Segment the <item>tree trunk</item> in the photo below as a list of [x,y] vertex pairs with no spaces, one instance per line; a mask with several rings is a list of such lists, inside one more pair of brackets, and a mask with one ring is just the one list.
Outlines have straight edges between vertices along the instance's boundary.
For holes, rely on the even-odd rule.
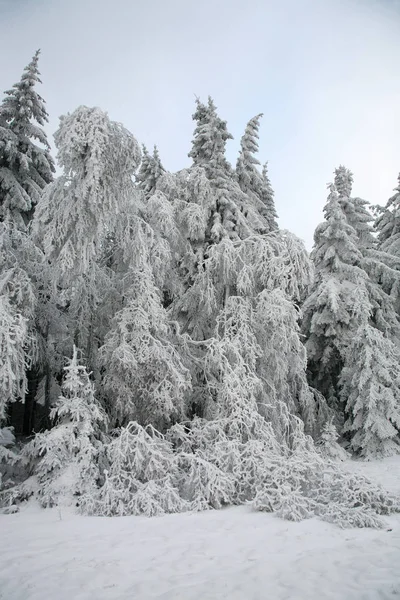
[[25,398],[24,409],[23,422],[23,426],[22,430],[24,435],[30,435],[33,433],[36,404],[36,395],[38,387],[39,379],[39,373],[37,368],[33,368],[27,372],[27,392]]

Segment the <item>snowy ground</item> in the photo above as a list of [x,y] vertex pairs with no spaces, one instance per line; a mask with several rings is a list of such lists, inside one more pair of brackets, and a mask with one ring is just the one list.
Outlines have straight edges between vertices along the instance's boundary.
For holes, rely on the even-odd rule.
[[[329,599],[352,600],[400,599],[400,516],[390,517],[385,530],[343,530],[315,519],[297,523],[283,521],[271,515],[252,512],[245,507],[194,514],[174,515],[150,519],[133,517],[109,519],[77,516],[68,511],[40,510],[33,506],[26,506],[18,515],[0,515],[0,600],[218,600],[320,600]],[[400,492],[400,457],[376,463],[352,464],[352,468],[372,477],[391,490]]]

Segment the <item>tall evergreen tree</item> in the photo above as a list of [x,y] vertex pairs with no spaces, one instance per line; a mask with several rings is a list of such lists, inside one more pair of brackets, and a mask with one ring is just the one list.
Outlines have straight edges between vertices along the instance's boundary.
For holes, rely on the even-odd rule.
[[335,186],[331,184],[328,199],[324,209],[325,221],[317,227],[314,238],[314,248],[311,255],[315,268],[315,278],[310,294],[303,305],[303,330],[306,336],[306,343],[310,381],[313,386],[322,392],[332,406],[338,409],[338,381],[344,362],[345,352],[352,337],[357,329],[361,316],[370,309],[366,284],[368,277],[364,270],[358,266],[362,260],[362,255],[357,246],[358,239],[354,228],[348,223]]
[[105,427],[107,420],[106,415],[94,396],[94,386],[85,367],[79,362],[77,349],[73,346],[73,354],[66,367],[61,392],[51,412],[51,417],[55,422],[55,427],[38,435],[24,448],[24,456],[28,458],[39,485],[38,496],[41,504],[46,507],[61,503],[68,499],[70,503],[79,501],[79,496],[92,493],[100,476],[99,467],[99,454],[102,446],[99,440],[101,427]]
[[165,170],[162,164],[157,147],[155,145],[154,148],[153,155],[150,155],[145,145],[143,145],[143,151],[141,164],[136,176],[136,180],[140,189],[142,190],[147,200],[153,195],[156,190],[158,180],[162,177],[165,172]]
[[18,227],[23,229],[32,217],[34,209],[45,186],[52,181],[55,168],[50,153],[50,147],[43,126],[48,120],[44,102],[35,89],[36,84],[40,82],[38,67],[39,51],[37,51],[32,60],[25,69],[20,81],[14,85],[12,89],[6,92],[0,107],[0,220],[11,220]]
[[375,223],[375,229],[378,233],[378,250],[380,254],[384,255],[386,264],[392,268],[380,273],[380,279],[385,290],[391,295],[398,318],[400,319],[400,174],[398,180],[398,185],[395,189],[395,193],[388,201],[384,208],[378,206],[377,213],[377,217]]
[[224,154],[227,140],[232,139],[232,135],[228,132],[227,125],[218,115],[213,101],[210,97],[206,106],[197,99],[197,108],[193,117],[197,124],[194,133],[192,148],[188,155],[193,159],[193,165],[203,167],[212,187],[215,197],[216,204],[210,222],[207,237],[214,242],[219,242],[223,237],[228,236],[232,239],[236,239],[240,236],[238,231],[239,223],[239,207],[244,198],[239,187],[235,182],[232,176],[232,169]]
[[[62,310],[67,330],[62,337],[58,337],[55,347],[51,348],[51,354],[66,355],[74,343],[83,349],[89,367],[97,376],[96,359],[98,347],[113,315],[110,301],[114,296],[115,281],[111,270],[104,259],[108,238],[129,239],[128,231],[132,230],[130,217],[136,194],[132,178],[140,160],[140,149],[134,137],[118,123],[112,122],[104,112],[97,108],[81,107],[61,119],[60,126],[55,135],[59,161],[65,172],[48,186],[38,203],[32,228],[37,242],[43,250],[46,259],[51,265],[51,298]],[[124,250],[119,256],[122,262]],[[54,328],[54,322],[47,325]]]
[[277,230],[277,216],[274,201],[274,195],[267,171],[267,164],[264,165],[260,174],[258,167],[261,164],[255,155],[258,151],[259,123],[262,114],[259,114],[248,122],[243,137],[242,135],[240,153],[237,161],[236,170],[238,181],[241,188],[244,193],[249,196],[252,202],[247,202],[242,208],[246,213],[247,218],[253,222],[253,227],[262,233]]
[[383,251],[393,255],[399,258],[400,256],[400,173],[398,179],[398,184],[394,191],[396,192],[388,201],[384,209],[381,211],[376,220],[375,226],[378,233],[378,238],[380,247]]
[[400,261],[389,253],[379,249],[373,230],[373,217],[370,211],[368,202],[359,198],[355,198],[351,196],[353,180],[353,176],[350,170],[341,166],[335,170],[335,185],[339,191],[339,201],[349,223],[355,231],[357,236],[357,246],[361,254],[358,264],[368,275],[366,283],[372,310],[370,317],[372,324],[394,339],[400,335],[399,324],[394,305],[395,294],[392,293],[400,286],[399,272],[395,270],[400,267]]
[[342,165],[335,169],[335,176],[334,181],[338,194],[338,198],[347,219],[348,223],[352,226],[356,233],[358,238],[358,248],[362,251],[376,247],[372,224],[373,217],[368,208],[368,202],[359,198],[352,198],[353,175],[351,171]]
[[265,207],[264,211],[264,215],[269,225],[269,230],[274,231],[278,230],[278,225],[277,223],[278,215],[276,211],[274,197],[274,192],[271,185],[268,173],[268,163],[265,163],[262,168],[263,187],[261,193],[261,198]]
[[122,425],[134,420],[144,425],[151,424],[162,430],[175,421],[184,417],[186,413],[185,398],[190,387],[190,376],[173,344],[172,326],[168,323],[167,314],[162,305],[160,290],[156,287],[150,265],[145,263],[142,267],[133,271],[131,278],[131,288],[126,291],[127,301],[125,306],[116,316],[101,350],[104,376],[103,383],[109,398],[111,415]]
[[369,458],[392,455],[400,452],[400,379],[399,352],[395,345],[380,331],[369,324],[366,318],[361,324],[354,337],[348,349],[344,367],[340,377],[341,396],[345,404],[346,418],[343,430],[351,435],[351,448],[362,456]]

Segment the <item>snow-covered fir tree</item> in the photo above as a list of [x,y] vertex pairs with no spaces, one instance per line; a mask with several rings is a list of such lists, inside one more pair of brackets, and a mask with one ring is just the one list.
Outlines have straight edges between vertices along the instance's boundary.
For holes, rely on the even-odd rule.
[[400,377],[399,354],[398,348],[380,331],[364,320],[355,334],[347,351],[345,365],[340,376],[341,397],[346,406],[346,421],[344,425],[344,431],[350,433],[351,437],[350,445],[354,451],[367,458],[373,458],[392,455],[400,452]]
[[103,259],[108,236],[114,240],[122,216],[130,212],[135,193],[132,177],[140,161],[140,149],[134,137],[120,124],[110,121],[106,113],[97,108],[81,107],[61,119],[60,126],[55,136],[59,162],[65,173],[47,187],[38,204],[33,225],[35,238],[43,250],[46,258],[52,265],[52,287],[58,305],[62,307],[68,318],[69,340],[70,348],[73,342],[83,349],[90,368],[94,368],[98,344],[99,321],[103,317],[110,319],[113,315],[106,316],[107,310],[103,310],[103,305],[112,295],[113,282],[112,275]]
[[104,376],[103,377],[104,387],[109,399],[109,411],[121,425],[134,420],[143,425],[152,424],[162,431],[173,422],[182,419],[186,414],[185,399],[190,388],[190,377],[173,342],[174,338],[172,327],[168,322],[167,313],[163,306],[160,290],[157,288],[149,264],[133,271],[130,277],[131,287],[127,290],[125,307],[117,314],[101,350]]
[[366,283],[372,310],[370,317],[375,326],[394,339],[400,337],[399,325],[394,303],[400,286],[399,272],[400,264],[399,259],[391,254],[380,249],[373,231],[373,217],[367,201],[351,196],[353,180],[353,176],[350,170],[343,166],[341,166],[335,170],[335,185],[339,194],[339,201],[349,223],[355,231],[357,236],[357,247],[361,255],[357,264],[367,272],[368,276]]
[[372,225],[373,217],[368,208],[368,202],[359,198],[352,198],[353,175],[351,171],[342,165],[335,169],[335,175],[334,182],[338,195],[339,201],[346,216],[348,222],[356,232],[358,240],[358,247],[361,251],[366,249],[373,248],[375,244]]
[[61,394],[53,407],[50,415],[54,422],[53,428],[45,432],[36,434],[35,438],[24,447],[23,454],[31,466],[32,478],[20,486],[19,494],[28,495],[38,489],[37,495],[43,506],[50,506],[68,501],[79,501],[79,496],[92,495],[100,478],[99,462],[101,458],[102,443],[100,439],[100,430],[105,427],[107,420],[106,414],[95,399],[94,386],[85,367],[78,361],[78,351],[74,345],[72,357],[64,369],[65,373]]
[[147,200],[155,192],[159,178],[166,172],[161,162],[157,146],[154,146],[153,155],[150,155],[145,145],[143,145],[142,161],[141,162],[140,167],[136,175],[136,181],[138,182],[138,186],[143,192]]
[[239,235],[238,228],[240,219],[239,214],[240,206],[244,199],[244,195],[232,176],[232,169],[225,156],[226,141],[233,138],[228,131],[226,122],[218,116],[213,100],[209,97],[207,106],[197,99],[197,106],[193,118],[197,123],[189,157],[193,159],[193,165],[203,167],[212,187],[215,198],[215,205],[207,233],[207,237],[214,242],[219,242],[226,234],[232,239],[237,239]]
[[397,257],[400,257],[400,173],[398,179],[398,184],[394,191],[395,191],[394,195],[388,200],[384,209],[380,210],[375,225],[377,231],[380,248],[384,251]]
[[[253,227],[262,233],[277,230],[277,214],[275,209],[274,194],[269,179],[267,169],[267,162],[263,165],[261,174],[258,168],[260,162],[255,155],[258,151],[259,125],[259,121],[262,116],[261,114],[255,117],[248,122],[245,132],[241,140],[241,147],[239,157],[237,161],[236,170],[239,184],[243,192],[252,198],[253,202],[247,202],[243,208],[246,212],[246,215],[249,220],[254,220]],[[253,213],[249,212],[253,207],[253,203],[257,210]]]
[[43,126],[47,121],[48,117],[43,99],[36,91],[36,84],[40,82],[38,67],[39,51],[37,51],[32,60],[25,69],[20,81],[13,86],[11,90],[7,91],[0,106],[0,220],[11,220],[19,228],[24,229],[27,223],[31,218],[42,191],[53,178],[54,164],[50,154],[50,148]]
[[315,278],[310,293],[303,306],[303,331],[306,336],[306,345],[308,360],[308,368],[311,384],[325,396],[332,407],[338,408],[339,393],[338,388],[338,379],[343,368],[345,352],[364,314],[369,314],[370,306],[367,289],[368,276],[360,266],[362,255],[357,246],[357,234],[353,227],[348,223],[335,186],[330,184],[328,200],[324,208],[325,221],[316,228],[314,239],[314,248],[311,254],[315,269]]
[[261,192],[261,198],[264,204],[265,208],[263,211],[263,213],[269,225],[269,230],[271,231],[278,230],[278,222],[277,224],[278,215],[275,207],[274,192],[272,188],[268,173],[268,163],[264,163],[262,167],[262,172],[263,186]]
[[317,450],[325,457],[332,460],[338,460],[343,461],[347,460],[350,456],[348,452],[343,447],[339,445],[338,440],[339,436],[336,428],[332,421],[327,421],[324,425],[319,439],[316,444]]
[[33,425],[33,416],[36,370],[38,362],[38,341],[40,337],[37,318],[39,290],[43,291],[42,257],[27,233],[27,227],[43,189],[53,178],[54,166],[45,132],[43,128],[48,119],[44,102],[36,90],[36,84],[40,83],[38,67],[39,50],[24,71],[21,80],[6,92],[0,107],[0,300],[3,306],[2,315],[3,322],[0,331],[3,349],[1,357],[3,375],[1,379],[2,390],[1,397],[0,420],[6,417],[5,408],[7,404],[26,400],[23,418],[24,423],[17,423],[19,429],[29,433]]
[[398,186],[394,189],[395,193],[388,201],[385,207],[377,207],[377,217],[375,223],[375,229],[378,234],[378,251],[390,260],[385,261],[393,268],[389,273],[383,272],[380,277],[384,288],[392,297],[397,315],[400,315],[400,282],[399,278],[400,266],[400,174],[398,180]]
[[[353,177],[349,170],[342,166],[335,170],[335,183],[325,208],[326,222],[317,228],[313,255],[316,271],[314,286],[304,305],[304,329],[307,336],[308,365],[312,384],[326,396],[331,406],[336,409],[337,424],[344,425],[344,432],[350,438],[352,450],[365,454],[389,453],[395,448],[389,442],[385,451],[378,448],[378,442],[362,442],[372,419],[377,418],[380,410],[381,432],[385,421],[388,437],[397,435],[389,421],[389,414],[392,409],[395,418],[395,406],[385,409],[383,399],[372,398],[378,389],[383,390],[380,379],[384,359],[371,370],[369,347],[375,346],[387,354],[389,362],[391,354],[395,356],[399,328],[392,297],[388,295],[381,284],[383,276],[390,277],[394,269],[388,265],[388,256],[377,249],[370,222],[371,216],[364,201],[351,197]],[[397,378],[387,378],[385,393],[397,397]],[[373,407],[377,401],[377,413],[373,416]],[[368,357],[361,352],[362,346]]]
[[[44,286],[42,255],[25,231],[21,231],[13,222],[0,222],[0,302],[2,306],[1,315],[0,337],[1,341],[0,366],[1,375],[0,380],[1,397],[0,404],[0,422],[6,418],[6,410],[11,408],[10,404],[19,401],[24,402],[28,391],[29,377],[29,369],[38,363],[40,359],[40,335],[38,313],[40,309],[39,302]],[[22,429],[23,425],[18,423],[18,428]]]

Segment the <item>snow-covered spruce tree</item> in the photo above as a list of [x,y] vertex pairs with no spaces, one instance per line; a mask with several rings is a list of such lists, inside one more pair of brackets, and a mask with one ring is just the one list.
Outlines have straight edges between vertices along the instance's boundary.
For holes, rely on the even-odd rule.
[[344,461],[350,457],[349,453],[341,446],[339,445],[338,440],[339,436],[336,428],[332,421],[327,421],[323,426],[320,437],[317,442],[316,445],[318,452],[320,452],[322,456],[328,459]]
[[123,309],[116,315],[101,351],[101,356],[103,367],[103,385],[109,401],[109,411],[121,425],[134,420],[143,425],[151,424],[162,430],[177,420],[182,419],[186,413],[185,398],[190,388],[190,376],[182,361],[174,343],[175,335],[164,308],[160,291],[156,286],[150,265],[145,263],[142,267],[138,267],[129,274],[130,287],[126,292],[126,303]]
[[348,222],[356,232],[358,239],[358,246],[361,251],[366,249],[373,248],[375,244],[375,240],[371,223],[373,219],[372,215],[368,209],[368,202],[359,198],[355,198],[351,197],[353,181],[353,173],[341,164],[335,171],[334,183],[338,194],[338,198]]
[[[19,230],[13,222],[2,222],[0,226],[0,301],[2,308],[0,312],[0,351],[0,422],[5,419],[7,406],[18,401],[24,402],[28,387],[28,370],[32,365],[37,364],[39,357],[39,341],[40,337],[37,327],[38,290],[41,279],[41,266],[42,256],[25,231]],[[22,430],[22,424],[18,422],[18,428]]]
[[[30,433],[33,427],[36,384],[36,372],[39,358],[38,351],[37,311],[42,267],[42,255],[27,234],[27,226],[42,191],[53,178],[54,166],[43,126],[47,120],[47,114],[43,100],[35,90],[36,84],[40,82],[38,68],[39,51],[23,73],[21,80],[6,93],[0,107],[0,219],[1,223],[0,238],[0,294],[3,307],[2,316],[4,320],[2,330],[3,344],[13,339],[7,353],[2,352],[3,368],[12,369],[2,380],[7,388],[7,381],[13,380],[13,392],[3,389],[1,405],[12,401],[8,416],[19,432]],[[16,403],[17,399],[26,403],[23,411]],[[0,409],[2,419],[5,410]]]
[[373,218],[367,201],[351,196],[353,177],[351,171],[341,165],[335,171],[335,185],[338,192],[338,199],[349,223],[355,231],[357,236],[357,247],[361,254],[357,265],[364,269],[368,275],[366,282],[371,308],[371,322],[379,329],[394,339],[400,337],[399,325],[394,304],[396,296],[396,290],[400,289],[399,271],[400,267],[400,255],[398,258],[378,248],[377,241],[373,233]]
[[384,272],[380,275],[383,287],[392,296],[397,314],[400,315],[400,282],[398,277],[400,268],[400,174],[398,180],[398,186],[394,189],[395,193],[388,201],[385,207],[377,207],[377,217],[375,223],[375,229],[378,233],[378,247],[379,253],[384,255],[389,258],[392,262],[386,261],[388,265],[393,267],[393,270],[389,273]]
[[65,375],[62,387],[62,393],[51,410],[51,417],[55,423],[53,428],[45,432],[36,434],[35,438],[24,447],[23,456],[29,461],[32,477],[18,487],[14,494],[18,498],[25,498],[34,493],[44,507],[66,503],[79,502],[79,496],[83,495],[87,496],[95,493],[100,475],[99,462],[101,458],[102,444],[100,440],[100,429],[106,426],[106,415],[96,400],[94,394],[94,387],[84,366],[79,363],[77,350],[74,345],[73,355],[65,369]]
[[379,246],[381,250],[400,258],[400,173],[398,179],[398,186],[394,189],[395,193],[388,201],[384,209],[381,211],[376,220],[375,227],[378,233]]
[[113,281],[110,270],[104,258],[107,236],[113,238],[117,224],[130,209],[130,204],[135,195],[132,177],[140,161],[140,149],[134,137],[118,123],[110,121],[106,113],[99,109],[81,106],[71,114],[61,118],[60,126],[55,136],[59,162],[65,172],[46,189],[38,204],[33,225],[35,238],[43,249],[47,260],[52,264],[52,283],[58,306],[63,306],[68,317],[69,346],[74,342],[83,349],[90,370],[95,369],[97,346],[102,342],[98,338],[100,317],[105,318],[108,311],[101,305],[112,296]]
[[50,149],[45,132],[42,126],[47,122],[48,117],[43,100],[35,89],[36,84],[40,83],[38,67],[39,51],[37,51],[32,60],[25,69],[20,81],[14,85],[12,89],[6,92],[0,107],[0,220],[12,221],[18,228],[24,229],[31,218],[36,204],[44,188],[53,178],[54,164],[50,154]]
[[278,230],[278,225],[277,223],[278,215],[275,207],[274,192],[272,188],[268,173],[268,163],[264,163],[262,167],[262,171],[263,185],[261,192],[261,198],[263,202],[265,207],[264,211],[263,211],[268,222],[270,231]]
[[310,293],[303,306],[303,331],[306,337],[309,379],[312,386],[319,390],[326,398],[331,407],[342,413],[339,403],[338,379],[342,370],[346,350],[364,315],[370,313],[370,305],[367,287],[368,274],[359,266],[363,257],[357,246],[357,235],[354,229],[348,222],[338,197],[337,189],[332,183],[327,203],[324,209],[325,221],[317,227],[314,238],[314,248],[311,255],[315,269],[315,278]]
[[136,179],[138,186],[143,192],[147,200],[156,190],[158,179],[166,172],[161,162],[157,146],[154,146],[153,155],[150,155],[146,147],[143,144],[143,152],[140,167],[136,175]]
[[213,101],[210,97],[206,106],[197,99],[197,107],[193,117],[197,124],[194,133],[194,138],[189,156],[193,161],[193,165],[203,167],[211,185],[215,198],[215,208],[208,226],[207,237],[213,243],[217,243],[226,235],[236,240],[239,236],[240,221],[244,226],[244,221],[239,217],[240,207],[245,197],[234,179],[232,169],[225,156],[225,147],[228,139],[232,139],[232,135],[228,132],[226,123],[218,115]]
[[351,435],[350,447],[365,458],[373,458],[400,453],[400,377],[399,354],[398,348],[379,330],[370,325],[365,318],[354,336],[346,354],[345,366],[342,371],[339,382],[342,400],[345,404],[347,420],[344,425],[344,431]]
[[238,180],[240,187],[245,194],[251,197],[252,202],[247,202],[242,208],[246,213],[246,218],[252,221],[253,229],[262,233],[277,230],[277,214],[275,209],[274,194],[268,177],[267,168],[267,164],[263,165],[261,174],[258,168],[260,162],[255,155],[258,151],[259,125],[259,121],[262,116],[261,114],[255,117],[248,122],[245,132],[241,140],[241,147],[236,166],[236,171]]

